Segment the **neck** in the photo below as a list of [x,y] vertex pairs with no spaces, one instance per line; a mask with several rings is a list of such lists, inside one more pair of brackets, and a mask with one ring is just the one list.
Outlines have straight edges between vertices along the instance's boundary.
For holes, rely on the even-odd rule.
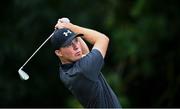
[[69,64],[73,62],[71,62],[66,60],[60,59],[61,63],[64,64]]

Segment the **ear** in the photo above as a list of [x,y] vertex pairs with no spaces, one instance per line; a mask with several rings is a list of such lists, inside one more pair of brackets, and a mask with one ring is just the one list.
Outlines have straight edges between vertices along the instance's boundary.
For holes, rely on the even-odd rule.
[[61,51],[59,50],[55,50],[55,54],[59,57],[63,56],[62,55]]

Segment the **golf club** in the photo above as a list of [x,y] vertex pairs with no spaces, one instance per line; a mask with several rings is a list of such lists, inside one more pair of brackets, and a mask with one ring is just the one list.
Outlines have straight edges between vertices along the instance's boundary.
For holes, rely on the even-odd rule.
[[[20,68],[18,71],[19,74],[21,79],[24,80],[28,80],[29,79],[29,75],[21,69],[23,69],[23,68],[30,60],[39,50],[53,35],[57,29],[55,29],[53,33],[41,44],[38,48],[29,58]],[[57,21],[60,22],[68,23],[71,21],[67,18],[62,18]]]

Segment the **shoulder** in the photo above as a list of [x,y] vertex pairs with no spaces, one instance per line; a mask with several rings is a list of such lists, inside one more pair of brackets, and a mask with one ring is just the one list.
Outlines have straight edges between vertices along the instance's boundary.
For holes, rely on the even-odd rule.
[[92,49],[91,52],[90,51],[87,55],[83,55],[82,58],[82,59],[87,58],[96,58],[103,59],[103,57],[99,50],[97,49]]
[[90,51],[87,55],[83,55],[81,59],[77,62],[77,64],[82,66],[86,66],[90,64],[94,64],[92,63],[99,61],[97,62],[101,62],[104,63],[104,59],[99,50],[97,49],[92,49],[91,52]]

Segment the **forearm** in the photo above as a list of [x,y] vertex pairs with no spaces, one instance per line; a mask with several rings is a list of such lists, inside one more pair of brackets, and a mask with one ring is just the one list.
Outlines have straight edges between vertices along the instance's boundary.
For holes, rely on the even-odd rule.
[[78,37],[78,39],[81,45],[82,50],[82,54],[85,55],[89,53],[89,49],[87,45],[81,37]]
[[97,42],[99,40],[101,40],[107,38],[105,35],[99,32],[98,32],[95,30],[90,29],[82,27],[75,25],[73,25],[70,29],[75,32],[78,33],[80,33],[84,35],[84,36],[81,37],[90,43],[94,45],[96,41]]

